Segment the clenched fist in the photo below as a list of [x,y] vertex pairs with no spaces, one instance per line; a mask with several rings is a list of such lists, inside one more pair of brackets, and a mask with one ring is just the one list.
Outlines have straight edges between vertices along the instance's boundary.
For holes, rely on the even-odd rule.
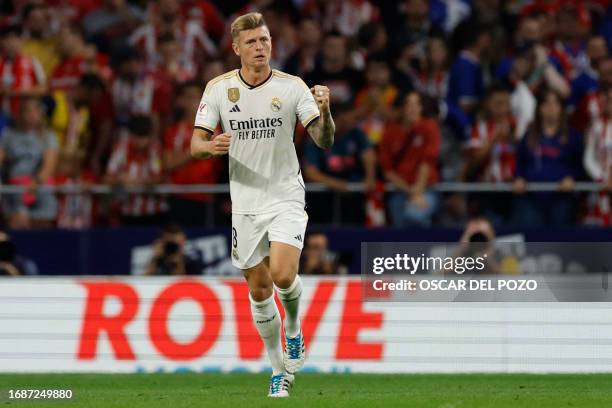
[[213,138],[211,141],[211,146],[210,150],[211,154],[217,156],[226,154],[229,152],[231,137],[230,133],[221,133]]
[[320,85],[315,85],[314,87],[310,88],[310,90],[314,97],[316,102],[319,107],[320,112],[324,112],[329,111],[330,103],[329,104],[330,98],[330,92],[328,87]]

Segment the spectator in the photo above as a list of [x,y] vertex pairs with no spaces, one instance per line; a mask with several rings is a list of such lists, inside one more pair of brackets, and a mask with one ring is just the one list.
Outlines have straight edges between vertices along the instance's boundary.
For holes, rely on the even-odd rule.
[[298,43],[295,51],[288,57],[283,70],[291,74],[305,77],[315,69],[315,62],[321,46],[321,33],[317,21],[311,18],[304,18],[300,23],[298,34]]
[[48,100],[49,108],[49,122],[51,127],[56,133],[60,147],[69,151],[86,150],[90,143],[90,126],[89,122],[90,116],[90,104],[102,95],[104,91],[104,84],[101,79],[94,74],[87,74],[80,78],[78,84],[70,90],[66,91],[58,90],[54,91]]
[[[97,202],[94,196],[87,192],[79,193],[59,194],[58,199],[59,205],[57,221],[57,227],[65,229],[74,229],[81,230],[93,227],[97,214]],[[60,151],[60,157],[57,174],[54,178],[54,183],[59,186],[79,188],[87,190],[97,179],[93,172],[84,168],[85,156],[85,150],[81,149],[76,150],[68,149],[64,149]]]
[[147,265],[145,275],[201,275],[203,272],[203,261],[201,252],[187,244],[187,238],[185,233],[179,225],[173,224],[168,224],[162,230],[160,238],[153,243],[153,251],[151,259]]
[[[153,124],[151,118],[146,116],[132,116],[129,125],[129,134],[122,136],[115,146],[108,164],[106,179],[107,183],[117,185],[121,187],[150,187],[161,182],[163,174],[160,143],[153,136]],[[121,224],[130,226],[159,225],[166,220],[167,205],[162,196],[151,193],[133,193],[128,195],[121,200]]]
[[[502,86],[494,86],[489,89],[485,104],[484,112],[473,127],[471,138],[466,147],[466,166],[463,179],[470,181],[493,182],[511,182],[515,179],[516,165],[516,122],[511,113],[510,104],[510,92]],[[486,215],[495,225],[500,225],[504,222],[509,221],[512,211],[511,202],[505,194],[486,194],[471,194],[471,206],[474,213]]]
[[[201,184],[215,184],[222,165],[221,159],[198,160],[193,159],[190,153],[190,146],[193,127],[193,119],[199,106],[202,90],[197,82],[188,82],[181,85],[177,97],[177,105],[180,111],[180,120],[167,129],[164,136],[164,145],[163,158],[164,168],[168,173],[171,182],[178,185]],[[195,193],[183,193],[171,196],[169,201],[170,207],[170,216],[173,221],[183,225],[203,225],[206,221],[206,214],[205,207],[206,203],[211,203],[213,197],[207,194]]]
[[39,61],[34,57],[29,56],[23,53],[23,43],[20,37],[20,29],[16,26],[9,26],[1,31],[0,35],[2,50],[0,57],[0,73],[2,76],[2,80],[0,88],[0,94],[2,97],[2,109],[17,117],[19,110],[19,98],[29,96],[42,96],[46,90],[46,77],[43,69]]
[[[306,148],[304,174],[309,181],[321,183],[338,193],[347,192],[347,182],[364,182],[366,193],[371,191],[375,188],[376,156],[364,133],[354,126],[354,114],[349,104],[335,104],[333,108],[336,127],[336,137],[334,145],[328,151],[317,148],[314,142],[309,142]],[[341,197],[340,206],[342,210],[341,218],[346,222],[364,225],[365,215],[363,205],[355,205],[356,200],[364,202],[363,195],[352,194]],[[314,219],[320,222],[330,222],[333,210],[330,206],[330,196],[322,193],[314,193],[308,200]]]
[[368,59],[366,71],[366,84],[357,94],[355,102],[356,110],[356,119],[361,122],[360,126],[372,144],[378,144],[381,138],[385,122],[395,117],[394,113],[393,104],[396,99],[398,94],[398,90],[391,82],[391,76],[390,69],[387,62],[382,55],[373,55]]
[[574,109],[580,100],[589,92],[596,90],[598,86],[598,75],[596,69],[600,62],[604,60],[608,55],[607,45],[604,37],[600,36],[593,36],[588,39],[586,50],[586,55],[588,60],[581,68],[573,78],[571,82],[571,96],[568,104],[571,109]]
[[323,232],[313,232],[306,236],[304,249],[302,253],[301,265],[300,270],[303,275],[327,275],[346,274],[346,267],[339,264],[337,255],[329,251],[328,244],[328,238]]
[[56,48],[58,44],[58,38],[51,32],[50,15],[49,11],[46,5],[31,2],[22,9],[22,24],[23,30],[22,35],[23,41],[23,50],[24,54],[34,57],[39,61],[44,71],[46,76],[50,76],[54,68],[59,62],[59,58]]
[[156,0],[149,14],[149,20],[133,32],[129,39],[131,45],[144,51],[148,67],[155,67],[161,62],[161,58],[158,40],[160,36],[171,34],[176,40],[180,55],[179,59],[183,65],[183,68],[190,72],[197,72],[198,64],[217,53],[215,45],[208,36],[199,21],[185,18],[181,13],[180,2],[176,0]]
[[327,86],[330,90],[331,103],[340,102],[344,103],[353,101],[355,95],[354,91],[360,88],[362,80],[361,74],[349,67],[348,60],[348,50],[347,39],[335,31],[326,35],[323,42],[321,58],[318,62],[315,70],[308,75],[305,82],[310,85],[317,84]]
[[102,4],[97,8],[86,15],[81,22],[82,26],[85,30],[87,38],[95,43],[100,51],[108,54],[113,49],[123,42],[144,19],[145,16],[142,10],[130,4],[125,0],[103,0]]
[[604,96],[610,88],[612,90],[612,56],[606,56],[597,64],[598,84],[597,88],[587,93],[580,102],[572,119],[572,127],[578,131],[583,132],[591,126],[595,122],[602,119],[603,113],[602,109]]
[[447,98],[449,103],[459,107],[468,114],[472,115],[475,111],[479,99],[485,95],[485,85],[483,67],[483,61],[490,44],[490,37],[487,31],[483,27],[473,26],[467,26],[463,35],[463,39],[464,47],[452,65],[450,72]]
[[113,64],[115,68],[116,76],[111,85],[111,92],[116,122],[117,127],[125,127],[128,123],[130,116],[135,115],[142,115],[149,116],[153,123],[153,136],[158,137],[160,130],[160,120],[169,114],[171,105],[169,89],[157,81],[155,77],[146,71],[141,55],[137,49],[130,47],[122,47],[113,54]]
[[386,60],[389,56],[388,47],[388,38],[387,33],[383,24],[379,22],[365,24],[361,27],[358,34],[358,42],[359,40],[361,58],[364,62],[369,60],[371,55],[383,55]]
[[514,180],[516,167],[515,146],[515,135],[516,123],[511,113],[510,104],[510,95],[507,89],[501,86],[494,86],[489,89],[483,113],[476,123],[472,130],[471,138],[467,145],[467,154],[466,173],[464,178],[468,180],[476,180],[490,182],[509,182]]
[[157,40],[159,57],[156,65],[153,70],[159,82],[166,82],[174,86],[182,82],[192,80],[196,74],[196,68],[194,64],[190,64],[185,62],[181,53],[180,46],[175,36],[170,33],[163,33]]
[[517,33],[515,56],[504,58],[500,63],[496,72],[497,79],[515,85],[520,82],[524,82],[532,93],[536,94],[545,88],[553,88],[565,98],[569,96],[571,90],[567,81],[563,75],[562,63],[555,56],[551,55],[543,43],[542,29],[540,19],[530,17],[521,20]]
[[604,104],[604,116],[593,123],[586,136],[586,147],[583,160],[585,170],[592,180],[601,183],[602,187],[602,191],[597,193],[591,193],[588,198],[588,207],[585,222],[589,224],[604,226],[609,226],[612,222],[610,191],[612,191],[612,96],[612,89],[609,89],[605,95]]
[[38,275],[38,268],[35,262],[19,254],[16,246],[7,233],[3,231],[0,231],[0,275],[16,276],[23,275]]
[[[575,217],[575,201],[569,193],[573,188],[574,182],[581,174],[582,146],[581,139],[568,125],[561,96],[552,90],[547,90],[539,95],[535,121],[520,143],[517,152],[517,178],[514,183],[515,192],[519,194],[514,205],[514,224],[533,227],[545,225],[558,226],[568,225]],[[558,182],[560,193],[540,192],[524,194],[529,182]]]
[[438,181],[437,162],[440,146],[440,132],[437,122],[424,116],[424,107],[422,95],[412,91],[404,99],[402,119],[400,123],[391,123],[386,126],[384,135],[380,145],[380,163],[386,178],[393,184],[397,191],[391,194],[389,201],[389,208],[394,226],[403,227],[411,224],[422,226],[429,226],[438,203],[438,196],[432,191],[428,190],[428,186]]
[[38,188],[49,183],[50,179],[55,173],[58,157],[58,146],[57,139],[53,132],[45,128],[42,104],[37,98],[31,97],[22,100],[20,104],[20,113],[16,127],[5,129],[0,145],[0,163],[6,167],[9,184],[26,186],[27,190],[22,194],[11,194],[4,197],[4,212],[9,216],[9,226],[14,229],[29,228],[40,228],[52,226],[57,215],[57,202],[53,193],[40,191]]
[[419,72],[415,74],[414,82],[415,88],[424,95],[437,100],[443,99],[447,95],[449,77],[448,64],[449,57],[446,43],[443,36],[432,36],[425,49],[425,57],[422,62]]
[[80,77],[88,73],[98,75],[106,80],[110,80],[111,74],[106,56],[98,53],[95,46],[86,43],[81,29],[75,25],[65,25],[61,29],[58,35],[59,43],[57,48],[61,59],[53,70],[49,83],[52,91],[59,89],[62,90],[68,90],[74,87],[78,84]]

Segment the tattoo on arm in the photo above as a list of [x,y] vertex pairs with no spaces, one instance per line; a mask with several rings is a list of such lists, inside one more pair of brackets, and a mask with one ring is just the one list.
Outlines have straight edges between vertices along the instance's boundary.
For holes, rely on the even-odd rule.
[[317,121],[307,128],[310,135],[316,143],[318,147],[325,149],[329,148],[333,145],[334,141],[335,126],[333,119],[329,110],[325,111],[327,112],[323,112]]

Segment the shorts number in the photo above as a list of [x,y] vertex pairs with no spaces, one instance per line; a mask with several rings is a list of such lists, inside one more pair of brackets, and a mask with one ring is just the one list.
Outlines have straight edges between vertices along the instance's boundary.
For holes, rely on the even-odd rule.
[[236,248],[237,246],[237,232],[235,228],[233,226],[232,228],[232,242],[233,248]]

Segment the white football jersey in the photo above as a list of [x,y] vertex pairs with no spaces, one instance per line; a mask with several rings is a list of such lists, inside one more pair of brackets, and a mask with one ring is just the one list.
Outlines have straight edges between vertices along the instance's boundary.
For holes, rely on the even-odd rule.
[[300,78],[274,70],[264,82],[254,87],[245,82],[237,69],[209,81],[203,94],[195,120],[195,127],[213,132],[220,120],[224,132],[231,134],[229,154],[229,172],[232,212],[236,214],[259,214],[277,210],[280,203],[287,202],[297,202],[304,207],[305,201],[305,188],[293,141],[297,118],[306,127],[319,116],[319,109],[308,87]]

